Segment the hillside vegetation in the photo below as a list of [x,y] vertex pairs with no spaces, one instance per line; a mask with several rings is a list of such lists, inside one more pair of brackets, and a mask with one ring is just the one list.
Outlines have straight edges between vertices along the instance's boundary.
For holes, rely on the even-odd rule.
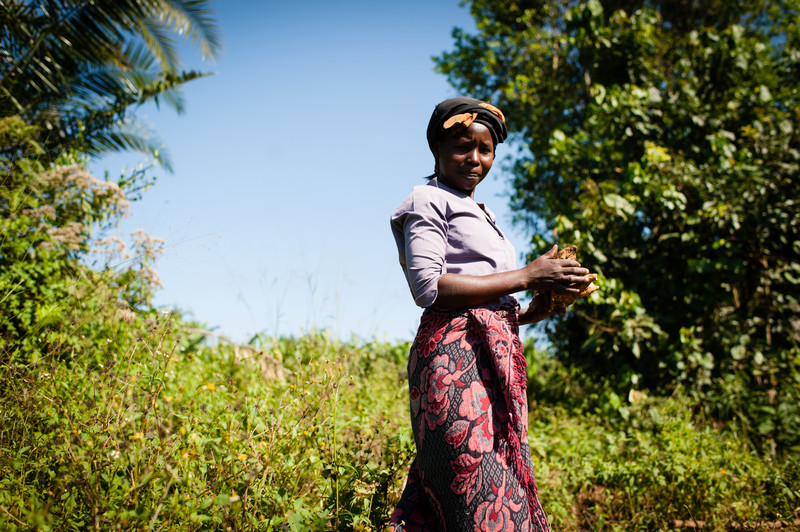
[[[798,325],[797,161],[797,0],[780,2],[763,13],[746,1],[741,13],[728,13],[737,3],[699,2],[712,10],[704,30],[691,2],[678,2],[670,19],[657,2],[502,2],[471,1],[481,34],[455,33],[457,50],[437,61],[456,87],[496,97],[524,137],[528,118],[545,130],[528,138],[530,155],[516,164],[517,207],[534,229],[534,248],[552,234],[579,243],[589,266],[604,274],[601,290],[547,329],[554,348],[546,352],[527,345],[531,448],[541,499],[555,530],[800,530],[800,367]],[[137,149],[165,161],[156,139],[137,129],[134,110],[147,101],[181,107],[179,86],[203,74],[181,71],[179,58],[168,52],[181,35],[211,55],[219,46],[216,25],[204,0],[95,0],[75,3],[5,2],[0,42],[12,60],[0,64],[0,390],[0,531],[191,531],[382,530],[399,496],[415,452],[407,412],[406,356],[410,345],[358,340],[340,341],[321,331],[285,338],[256,336],[245,346],[210,337],[202,326],[152,304],[159,282],[152,267],[164,243],[139,231],[128,243],[108,233],[151,181],[144,168],[111,179],[88,174],[89,157],[108,149]],[[502,59],[512,58],[548,82],[534,83]],[[676,60],[675,80],[658,79],[668,58]],[[540,88],[551,88],[550,102],[531,94]],[[619,57],[638,57],[641,62],[616,65]],[[550,227],[536,227],[551,208]],[[616,74],[639,64],[635,77]],[[729,203],[711,202],[720,190]],[[679,99],[689,95],[695,114]],[[650,268],[633,267],[644,256]],[[709,73],[695,65],[719,65]]]
[[[156,310],[151,300],[158,283],[151,268],[161,242],[139,233],[132,249],[91,229],[111,225],[127,208],[129,196],[142,186],[142,174],[111,182],[88,175],[79,156],[63,156],[50,166],[41,163],[33,129],[17,117],[0,121],[0,135],[12,154],[4,162],[0,251],[0,530],[380,530],[398,498],[413,457],[413,440],[407,423],[406,344],[334,341],[323,332],[293,338],[255,337],[247,346],[207,341],[206,333],[177,314]],[[800,520],[800,461],[795,453],[751,444],[734,423],[720,424],[704,418],[700,406],[678,389],[671,397],[619,396],[610,385],[529,346],[531,446],[542,499],[556,530],[655,530],[704,524],[703,530],[783,527]]]
[[[81,334],[64,334],[51,353],[26,360],[28,353],[11,350],[3,356],[0,440],[0,529],[18,530],[380,530],[400,494],[414,452],[406,405],[405,360],[407,345],[338,342],[321,333],[290,339],[255,339],[251,346],[207,345],[177,315],[138,311],[125,322],[111,303],[97,314],[75,317],[86,326]],[[795,456],[760,456],[730,427],[717,427],[695,415],[696,407],[680,396],[629,401],[589,385],[587,378],[568,374],[545,355],[531,350],[531,446],[542,499],[556,530],[666,530],[704,522],[703,530],[768,530],[798,522],[800,463]]]

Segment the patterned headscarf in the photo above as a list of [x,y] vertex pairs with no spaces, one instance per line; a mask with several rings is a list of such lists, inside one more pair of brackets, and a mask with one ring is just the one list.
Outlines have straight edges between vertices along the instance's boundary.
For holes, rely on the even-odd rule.
[[427,138],[430,149],[434,151],[434,144],[441,134],[458,124],[465,128],[470,126],[475,121],[488,127],[495,145],[503,142],[507,137],[507,130],[503,113],[496,107],[488,103],[470,97],[457,97],[443,101],[437,105],[430,119],[427,130]]

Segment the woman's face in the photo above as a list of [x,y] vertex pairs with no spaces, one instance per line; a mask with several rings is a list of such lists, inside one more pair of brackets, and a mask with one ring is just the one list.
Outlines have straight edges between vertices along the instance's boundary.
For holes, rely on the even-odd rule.
[[494,144],[489,128],[481,123],[473,122],[469,127],[453,135],[445,134],[435,143],[434,147],[437,154],[439,170],[439,181],[449,187],[460,191],[473,198],[475,188],[485,177],[492,167],[494,156]]

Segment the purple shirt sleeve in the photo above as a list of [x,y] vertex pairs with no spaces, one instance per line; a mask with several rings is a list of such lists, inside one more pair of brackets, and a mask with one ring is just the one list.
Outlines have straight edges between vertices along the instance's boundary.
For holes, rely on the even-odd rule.
[[514,249],[494,222],[494,216],[486,209],[467,196],[438,183],[434,180],[427,185],[415,187],[411,194],[392,215],[391,224],[399,255],[400,262],[416,304],[421,307],[430,307],[438,296],[438,280],[445,272],[473,275],[484,275],[515,269]]
[[437,204],[425,190],[420,191],[418,186],[398,209],[392,219],[393,232],[400,255],[400,261],[416,303],[419,307],[428,307],[433,304],[438,294],[438,278],[446,272],[445,260],[448,228],[446,218],[446,206]]

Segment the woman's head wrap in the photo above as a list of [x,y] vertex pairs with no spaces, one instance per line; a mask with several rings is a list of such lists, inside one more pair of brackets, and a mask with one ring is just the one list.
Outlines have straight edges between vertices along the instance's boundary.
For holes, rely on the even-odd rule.
[[465,97],[456,97],[444,101],[437,105],[430,119],[427,130],[427,138],[430,149],[434,153],[434,143],[445,131],[449,130],[458,124],[465,128],[469,127],[474,121],[486,126],[490,132],[495,145],[503,142],[507,137],[507,130],[503,113],[493,105],[473,98]]

